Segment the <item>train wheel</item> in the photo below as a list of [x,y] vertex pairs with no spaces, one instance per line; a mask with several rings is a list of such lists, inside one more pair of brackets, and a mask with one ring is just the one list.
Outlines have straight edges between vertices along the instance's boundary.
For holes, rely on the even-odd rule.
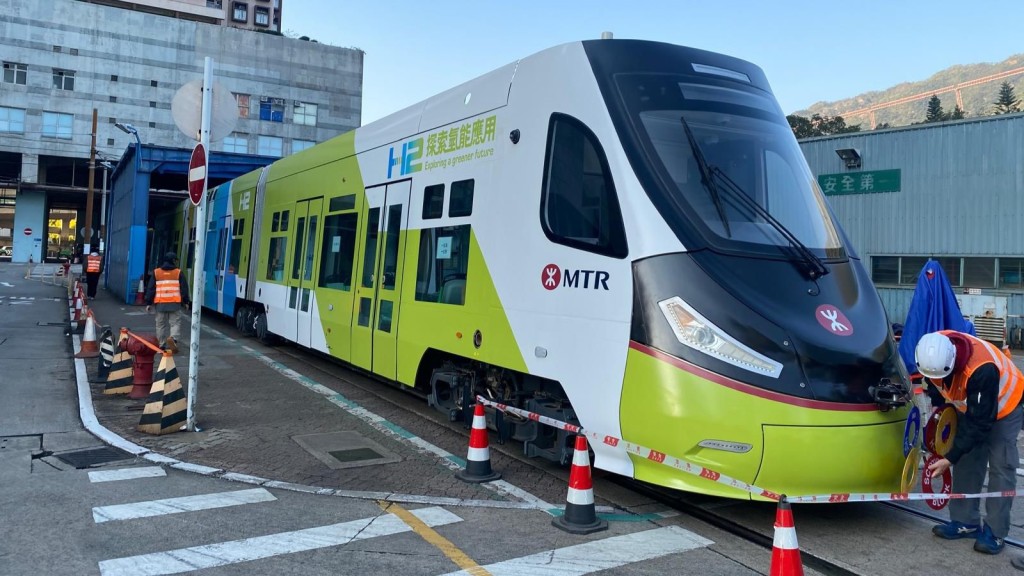
[[260,312],[256,318],[255,323],[255,336],[260,342],[266,345],[274,345],[277,341],[277,337],[268,331],[267,321],[265,312]]

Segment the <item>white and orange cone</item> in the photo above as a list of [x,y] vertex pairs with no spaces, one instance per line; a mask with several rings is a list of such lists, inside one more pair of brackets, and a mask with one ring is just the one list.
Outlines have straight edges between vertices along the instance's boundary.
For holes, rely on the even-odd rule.
[[100,353],[96,337],[95,324],[93,320],[93,316],[90,312],[86,318],[85,328],[80,350],[74,357],[79,359],[88,358],[93,358],[98,357]]
[[82,310],[83,304],[82,298],[80,290],[76,290],[74,302],[74,313],[73,322],[77,323],[81,321]]
[[598,519],[596,515],[587,440],[585,436],[579,434],[576,438],[574,455],[570,473],[566,507],[564,513],[552,520],[552,524],[556,527],[574,534],[588,534],[607,529],[608,525],[607,521]]
[[456,472],[455,477],[466,482],[478,483],[487,482],[499,479],[502,475],[492,470],[490,462],[488,438],[483,404],[477,403],[474,410],[474,414],[468,449],[466,469]]
[[784,494],[778,503],[774,532],[772,556],[769,576],[803,576],[803,570],[791,507]]

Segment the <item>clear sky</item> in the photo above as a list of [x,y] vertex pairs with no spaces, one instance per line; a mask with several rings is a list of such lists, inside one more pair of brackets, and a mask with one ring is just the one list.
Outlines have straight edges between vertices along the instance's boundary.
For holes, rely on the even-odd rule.
[[806,0],[552,0],[542,1],[436,0],[421,3],[404,0],[283,0],[282,31],[337,46],[364,50],[363,123],[369,123],[453,86],[545,48],[570,41],[599,38],[602,31],[611,31],[616,38],[657,40],[724,53],[757,63],[765,72],[782,107],[787,114],[821,101],[832,101],[910,81],[922,80],[951,65],[1001,61],[1024,50],[1021,24],[1024,20],[1024,2],[1017,0],[974,0],[970,2],[903,0],[816,1]]

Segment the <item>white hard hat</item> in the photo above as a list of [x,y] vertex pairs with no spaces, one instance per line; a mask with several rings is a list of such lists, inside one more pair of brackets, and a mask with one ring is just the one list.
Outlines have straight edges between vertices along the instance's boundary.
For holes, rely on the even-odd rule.
[[948,337],[937,332],[924,335],[920,340],[915,350],[915,360],[919,372],[926,377],[934,379],[940,379],[946,377],[952,370],[954,364],[956,353],[955,347]]
[[97,256],[99,255],[98,252],[94,251],[91,254],[91,256]]

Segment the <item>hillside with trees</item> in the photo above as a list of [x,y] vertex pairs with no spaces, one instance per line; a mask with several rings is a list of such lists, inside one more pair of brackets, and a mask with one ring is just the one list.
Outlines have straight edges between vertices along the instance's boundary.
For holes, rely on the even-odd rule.
[[[833,129],[837,118],[843,122],[842,130],[810,135],[823,135],[852,131],[858,127],[863,130],[871,130],[868,115],[849,116],[850,112],[872,106],[974,80],[983,77],[1024,67],[1024,54],[1018,54],[998,63],[984,63],[952,66],[920,81],[901,83],[886,90],[867,92],[854,97],[832,102],[819,102],[805,109],[794,112],[790,117],[790,124],[801,138],[799,127],[804,125],[803,120],[813,123],[815,114],[821,119],[817,122]],[[930,97],[885,108],[875,112],[876,128],[892,127],[962,118],[988,116],[999,113],[1010,113],[1021,110],[1020,96],[1024,94],[1024,72],[1006,78],[960,89],[964,108],[958,109],[954,91],[935,93]]]

